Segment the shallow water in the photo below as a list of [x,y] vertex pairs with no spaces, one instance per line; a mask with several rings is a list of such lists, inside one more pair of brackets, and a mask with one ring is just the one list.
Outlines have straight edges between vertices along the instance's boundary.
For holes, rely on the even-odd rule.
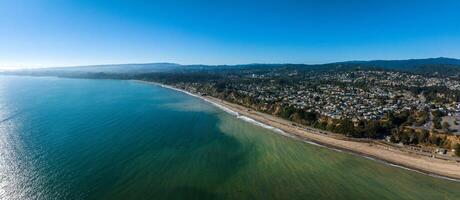
[[460,195],[460,183],[436,178],[386,165],[370,160],[293,140],[239,119],[214,107],[208,103],[185,94],[156,86],[132,81],[65,79],[60,78],[0,76],[0,199],[457,199]]

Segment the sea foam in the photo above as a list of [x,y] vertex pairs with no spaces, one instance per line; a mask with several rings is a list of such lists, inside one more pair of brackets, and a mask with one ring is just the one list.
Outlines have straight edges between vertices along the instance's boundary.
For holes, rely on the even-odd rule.
[[[158,83],[152,83],[162,87],[170,89],[184,93],[201,99],[232,115],[236,116],[237,118],[247,122],[273,131],[281,135],[292,138],[297,139],[301,139],[299,138],[287,133],[280,129],[263,123],[246,116],[242,115],[238,112],[234,111],[227,107],[198,95],[191,93],[187,91],[170,86],[165,85]],[[350,151],[343,151],[339,149],[332,147],[328,147],[309,140],[301,140],[309,144],[329,149],[336,151],[355,155],[360,156],[367,159],[376,161],[384,164],[390,166],[407,170],[412,171],[430,176],[442,179],[444,179],[456,182],[460,182],[460,180],[443,176],[433,174],[424,172],[416,169],[407,168],[407,167],[396,164],[391,163],[386,161],[363,155],[360,155]]]

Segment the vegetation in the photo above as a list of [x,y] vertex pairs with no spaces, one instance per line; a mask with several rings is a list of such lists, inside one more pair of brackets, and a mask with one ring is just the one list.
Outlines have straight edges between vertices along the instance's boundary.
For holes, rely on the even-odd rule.
[[457,144],[454,149],[455,151],[456,156],[459,156],[460,158],[460,144]]
[[205,94],[305,125],[355,138],[367,138],[380,139],[389,138],[390,142],[414,145],[422,144],[448,147],[450,144],[447,137],[452,130],[450,124],[442,119],[448,114],[446,106],[460,101],[460,61],[441,58],[431,60],[350,62],[319,65],[294,65],[290,64],[219,66],[174,66],[172,70],[167,70],[142,73],[138,71],[129,73],[99,72],[100,73],[59,71],[49,72],[27,72],[26,75],[52,75],[79,78],[112,79],[131,79],[159,82],[194,92]]

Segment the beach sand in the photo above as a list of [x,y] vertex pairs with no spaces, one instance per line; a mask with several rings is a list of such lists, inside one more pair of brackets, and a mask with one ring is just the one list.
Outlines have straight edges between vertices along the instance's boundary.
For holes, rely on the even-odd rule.
[[[209,96],[202,96],[169,86],[158,84],[160,86],[186,93],[202,99],[215,105],[228,112],[241,118],[246,117],[264,125],[264,126],[288,136],[308,142],[312,142],[324,146],[338,150],[347,152],[373,159],[385,162],[396,167],[400,167],[438,177],[450,179],[456,181],[460,181],[460,163],[458,162],[439,159],[403,151],[393,147],[372,142],[363,142],[346,140],[333,136],[314,132],[301,125],[293,125],[293,122],[271,115],[263,113],[247,108],[243,106],[231,103]],[[146,82],[156,84],[158,83]]]

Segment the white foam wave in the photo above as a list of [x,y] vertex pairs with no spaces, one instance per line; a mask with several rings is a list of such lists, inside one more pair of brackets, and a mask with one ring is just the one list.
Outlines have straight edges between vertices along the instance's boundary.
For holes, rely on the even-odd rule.
[[232,110],[226,107],[214,102],[204,98],[200,98],[203,99],[205,101],[210,103],[222,110],[230,114],[238,117],[239,116],[241,115],[239,113]]
[[[311,141],[305,140],[303,141],[306,143],[320,147],[328,148],[328,147],[325,146]],[[328,149],[332,149],[335,150],[337,149],[331,148]]]
[[283,136],[293,137],[292,135],[288,134],[285,132],[278,128],[273,127],[258,121],[253,119],[246,116],[240,115],[238,115],[237,118],[250,123],[267,129],[271,130],[280,134],[285,135]]
[[[169,86],[157,83],[152,83],[162,87],[170,89],[184,93],[201,99],[215,106],[224,111],[237,117],[237,118],[258,126],[271,130],[284,136],[291,137],[289,138],[300,139],[290,134],[289,134],[278,128],[273,127],[258,121],[243,115],[240,115],[239,113],[232,110],[227,107],[202,97],[203,96],[196,95],[187,91],[176,88]],[[380,162],[389,166],[403,169],[427,175],[434,177],[452,181],[456,182],[460,182],[460,180],[443,176],[433,174],[424,172],[414,169],[409,168],[382,160],[367,156],[354,153],[350,151],[343,151],[337,148],[329,147],[307,140],[302,140],[309,144],[330,149],[335,151],[347,153],[363,157],[364,158],[375,161]],[[147,82],[150,83],[152,82]]]
[[161,84],[158,84],[159,86],[170,89],[184,93],[189,95],[192,96],[199,98],[207,102],[212,104],[222,110],[230,114],[237,116],[239,116],[239,113],[232,110],[215,102],[214,102],[202,97],[202,96],[197,95],[184,90],[169,86]]
[[[227,107],[220,104],[197,95],[184,90],[169,86],[161,84],[158,84],[159,86],[177,91],[199,98],[211,104],[224,111],[237,117],[237,118],[255,125],[268,129],[288,137],[293,137],[292,135],[288,134],[280,129],[271,126],[258,121],[246,116],[242,115],[239,113],[230,109]],[[321,146],[323,145],[316,144],[318,143],[308,142],[316,145]]]

